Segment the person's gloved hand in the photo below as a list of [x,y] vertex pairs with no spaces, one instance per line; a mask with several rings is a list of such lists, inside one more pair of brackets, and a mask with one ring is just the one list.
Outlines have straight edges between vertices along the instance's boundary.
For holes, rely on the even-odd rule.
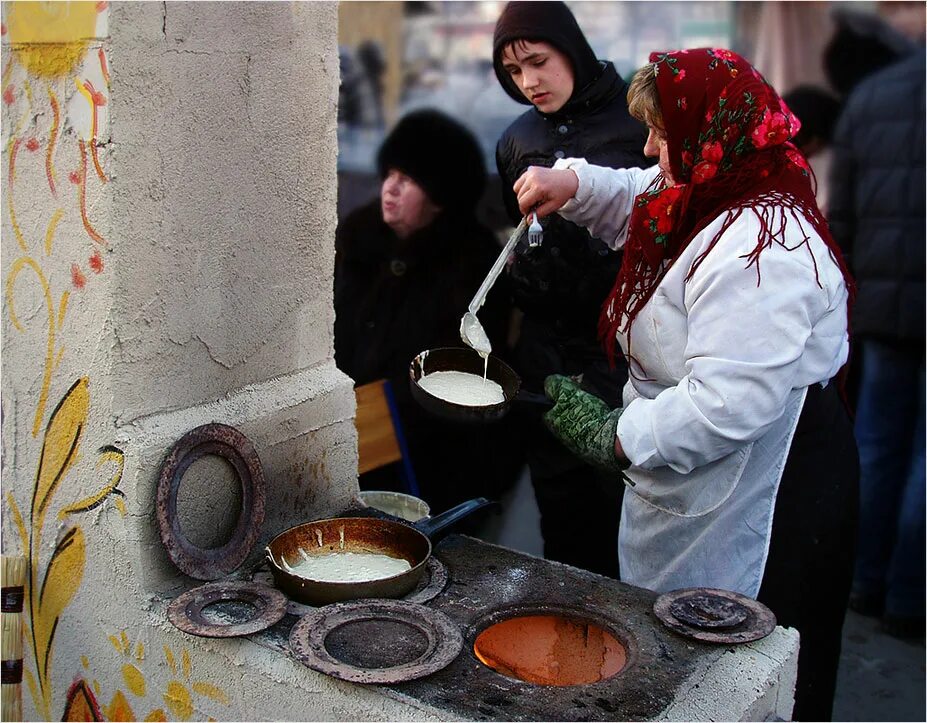
[[623,411],[622,407],[612,410],[603,400],[581,389],[579,385],[569,378],[561,375],[550,375],[545,380],[544,388],[547,395],[554,403],[554,407],[543,416],[548,428],[568,449],[585,462],[606,470],[620,472],[630,466],[628,460],[618,458],[615,453],[615,445],[617,422]]

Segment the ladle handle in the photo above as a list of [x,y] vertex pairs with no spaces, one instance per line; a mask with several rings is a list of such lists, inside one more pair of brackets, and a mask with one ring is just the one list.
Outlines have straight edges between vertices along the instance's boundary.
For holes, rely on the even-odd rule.
[[500,274],[512,250],[517,243],[527,227],[527,218],[523,218],[515,229],[496,260],[470,303],[468,307],[469,312],[475,315],[481,307],[485,301],[486,296]]

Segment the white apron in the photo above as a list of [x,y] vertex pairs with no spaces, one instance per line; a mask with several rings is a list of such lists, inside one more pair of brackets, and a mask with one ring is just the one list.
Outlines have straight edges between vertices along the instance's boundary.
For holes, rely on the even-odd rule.
[[[746,210],[728,226],[725,212],[703,228],[679,255],[632,324],[632,371],[638,374],[625,386],[625,414],[617,424],[627,452],[640,462],[626,472],[636,486],[626,486],[618,541],[622,580],[659,591],[692,586],[712,586],[757,596],[765,567],[777,491],[809,385],[831,379],[847,358],[846,285],[823,240],[793,213],[785,212],[786,224],[759,260],[752,257],[762,227],[758,215]],[[575,196],[558,212],[618,250],[624,243],[635,198],[653,181],[659,169],[611,169],[588,165],[583,159],[560,159],[554,168],[571,168],[580,180]],[[706,413],[715,409],[718,435]],[[754,406],[735,410],[724,409],[725,403]],[[618,337],[627,357],[627,339]],[[679,383],[694,372],[686,386]]]
[[[776,495],[808,388],[802,387],[789,393],[782,416],[759,439],[726,456],[684,474],[665,466],[650,470],[632,465],[625,474],[636,484],[625,488],[618,542],[621,580],[659,592],[689,587],[709,587],[735,591],[755,598],[759,591],[768,552]],[[634,355],[650,376],[669,387],[685,375],[685,370],[665,332],[658,344],[655,330],[675,325],[664,295],[659,288],[650,302],[641,309],[634,323]],[[640,395],[630,382],[625,389],[624,406]]]

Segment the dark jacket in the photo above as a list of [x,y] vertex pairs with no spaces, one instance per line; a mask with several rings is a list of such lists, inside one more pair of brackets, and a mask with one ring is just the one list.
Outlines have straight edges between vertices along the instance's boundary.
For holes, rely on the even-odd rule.
[[[360,385],[386,377],[392,384],[421,492],[435,513],[461,500],[484,494],[493,498],[514,481],[520,462],[507,451],[515,447],[507,437],[508,425],[504,422],[481,427],[450,424],[427,414],[414,402],[409,391],[408,370],[413,357],[423,350],[445,346],[462,346],[459,336],[460,319],[501,249],[491,231],[478,224],[471,214],[443,215],[402,242],[382,220],[379,199],[349,215],[338,228],[336,239],[335,297],[335,357],[337,365]],[[493,344],[493,354],[506,358],[505,342],[510,312],[504,276],[490,293],[478,316]],[[394,470],[368,473],[379,488],[396,489]]]
[[829,221],[832,234],[846,253],[858,286],[852,321],[853,333],[922,347],[925,324],[925,54],[922,48],[906,59],[880,71],[862,81],[849,97],[835,133],[830,181]]
[[[521,244],[509,269],[515,304],[525,315],[516,355],[517,368],[528,388],[541,389],[544,377],[552,373],[578,374],[594,366],[601,383],[589,379],[587,387],[617,404],[624,374],[607,382],[607,363],[597,336],[597,323],[602,303],[611,289],[620,266],[621,254],[610,251],[603,242],[590,237],[588,232],[554,214],[541,222],[545,229],[543,244],[533,249]],[[496,160],[502,182],[505,204],[514,223],[520,218],[512,184],[531,165],[551,167],[561,157],[582,157],[595,164],[619,168],[651,165],[642,153],[647,134],[645,126],[628,115],[626,100],[627,85],[610,63],[603,63],[600,77],[578,92],[559,112],[545,115],[532,107],[512,123],[497,143]]]

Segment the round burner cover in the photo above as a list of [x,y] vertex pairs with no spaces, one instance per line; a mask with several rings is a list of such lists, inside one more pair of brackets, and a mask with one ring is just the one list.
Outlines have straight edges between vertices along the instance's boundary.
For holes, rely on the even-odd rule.
[[[262,584],[243,581],[221,581],[203,585],[183,593],[170,603],[167,616],[177,628],[190,634],[205,637],[233,637],[246,635],[264,630],[282,619],[286,612],[287,598],[282,592]],[[244,620],[221,622],[206,617],[203,613],[204,608],[221,603],[238,604],[247,608],[246,614],[229,616],[235,618],[244,617]]]
[[[191,577],[202,580],[217,580],[236,570],[247,557],[256,541],[264,518],[265,486],[263,471],[259,458],[250,440],[234,428],[223,424],[213,423],[193,429],[176,442],[163,462],[157,489],[156,508],[160,536],[170,558],[177,568]],[[229,540],[222,547],[205,549],[192,543],[182,531],[177,510],[178,491],[184,474],[196,460],[209,455],[224,458],[234,470],[240,481],[242,492],[237,524]]]
[[724,628],[731,628],[745,621],[749,614],[748,608],[739,602],[717,595],[705,593],[697,593],[672,600],[670,611],[677,620],[701,629]]
[[401,599],[407,602],[422,604],[429,602],[442,592],[448,582],[448,572],[446,566],[432,554],[426,563],[425,572],[416,587],[409,593]]
[[337,603],[325,606],[302,617],[292,629],[289,640],[291,650],[306,666],[339,679],[364,684],[391,684],[422,678],[444,668],[454,660],[462,649],[463,639],[458,627],[443,613],[419,604],[394,600],[378,599]]
[[776,625],[776,618],[770,609],[756,600],[732,591],[706,588],[687,588],[668,592],[658,597],[653,606],[654,613],[667,627],[684,636],[705,642],[724,643],[742,643],[760,639],[772,632]]

